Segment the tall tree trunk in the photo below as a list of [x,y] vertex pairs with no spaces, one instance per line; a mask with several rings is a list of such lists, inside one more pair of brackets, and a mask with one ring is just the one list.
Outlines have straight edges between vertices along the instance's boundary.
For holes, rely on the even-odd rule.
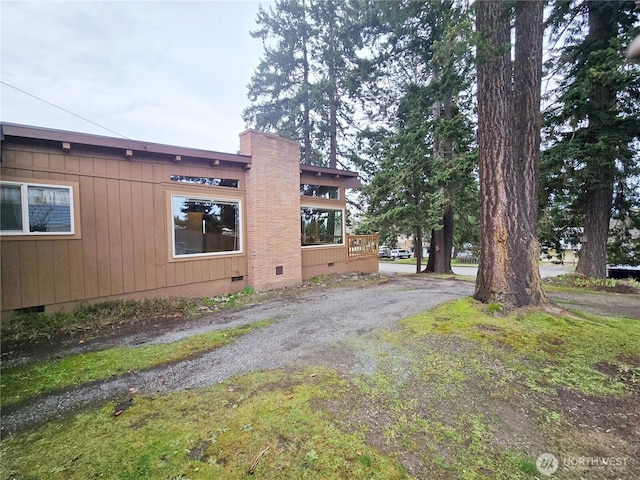
[[446,204],[443,216],[443,227],[437,230],[432,229],[429,256],[426,268],[422,273],[437,273],[452,274],[451,261],[451,257],[453,244],[452,240],[453,236],[453,209],[451,204]]
[[517,210],[520,217],[514,227],[514,231],[519,233],[511,244],[510,255],[513,259],[511,275],[516,277],[512,283],[519,305],[539,305],[548,301],[543,289],[539,268],[540,256],[540,246],[537,237],[540,152],[541,114],[542,51],[544,28],[543,18],[545,2],[537,0],[516,3],[514,75],[514,98],[512,116],[515,127],[511,140],[513,147],[514,162],[517,180],[513,185],[515,197],[519,203]]
[[416,259],[416,274],[421,273],[422,258],[423,254],[422,239],[422,229],[419,225],[415,228],[414,243],[414,256]]
[[308,44],[308,32],[306,24],[306,13],[307,9],[304,0],[303,2],[303,6],[305,13],[305,25],[303,28],[302,49],[303,55],[303,87],[304,91],[303,120],[303,140],[304,144],[303,149],[303,163],[310,164],[311,152],[311,135],[310,112],[311,108],[309,90],[310,92],[309,73]]
[[328,62],[329,84],[329,134],[330,138],[329,165],[330,168],[336,168],[337,164],[337,104],[338,100],[337,96],[336,63],[335,32],[335,25],[336,19],[333,14],[330,19],[329,32],[329,57]]
[[[591,85],[590,101],[595,103],[593,110],[601,113],[588,117],[588,131],[589,143],[594,144],[594,155],[585,159],[589,168],[596,172],[594,180],[588,187],[584,200],[584,229],[576,272],[591,278],[606,278],[608,232],[613,199],[613,187],[614,181],[612,160],[598,155],[597,145],[601,131],[605,129],[608,123],[615,122],[615,111],[616,93],[615,88],[606,80],[594,79]],[[611,39],[617,37],[617,27],[614,14],[617,7],[610,2],[588,2],[589,14],[589,30],[587,42],[599,42],[605,49]]]
[[544,2],[526,1],[516,3],[515,61],[512,69],[510,58],[510,31],[511,3],[491,0],[477,2],[477,29],[485,45],[480,46],[478,65],[478,129],[481,217],[481,248],[479,269],[476,284],[475,298],[486,303],[495,302],[503,304],[506,308],[541,304],[547,301],[542,286],[539,269],[539,247],[536,237],[536,222],[540,136],[540,98]]
[[[590,192],[585,201],[584,210],[585,217],[584,230],[581,240],[581,246],[579,252],[578,261],[575,272],[590,278],[606,278],[607,248],[608,235],[613,193],[613,178],[602,178],[598,183],[590,188]],[[607,174],[602,177],[609,177]]]
[[[453,242],[453,209],[451,204],[447,203],[444,208],[442,219],[442,228],[437,230],[432,229],[429,258],[427,265],[423,273],[437,273],[452,274],[451,261]],[[434,137],[434,154],[450,162],[453,154],[453,146],[450,138],[442,138],[437,133]],[[453,100],[451,95],[447,94],[441,103],[440,99],[434,103],[432,110],[434,119],[442,118],[451,119],[453,114],[452,109]],[[440,75],[439,69],[435,65],[433,75],[437,82]]]

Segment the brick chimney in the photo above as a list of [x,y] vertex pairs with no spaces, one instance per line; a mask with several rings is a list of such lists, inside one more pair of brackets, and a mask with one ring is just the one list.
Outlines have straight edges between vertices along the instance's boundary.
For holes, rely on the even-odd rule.
[[240,134],[240,154],[252,156],[251,166],[246,175],[246,226],[248,273],[248,283],[259,291],[298,284],[302,282],[302,274],[300,232],[300,180],[299,147],[298,143],[275,135],[253,130],[248,130]]

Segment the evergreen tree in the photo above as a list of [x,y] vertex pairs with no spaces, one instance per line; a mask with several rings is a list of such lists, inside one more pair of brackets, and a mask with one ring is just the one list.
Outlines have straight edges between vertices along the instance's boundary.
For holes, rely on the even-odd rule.
[[[374,151],[369,157],[377,170],[372,181],[372,188],[365,190],[371,206],[369,218],[381,228],[395,221],[401,232],[414,237],[418,272],[421,268],[422,236],[431,234],[429,262],[425,271],[451,272],[454,216],[468,217],[477,201],[476,183],[472,174],[474,159],[469,153],[472,138],[469,112],[462,108],[468,104],[469,71],[471,67],[469,40],[471,30],[469,10],[452,2],[378,2],[377,22],[371,32],[387,41],[378,44],[379,57],[376,62],[376,83],[368,87],[382,100],[378,117],[384,126],[377,135],[368,131],[369,152]],[[411,179],[410,186],[399,185],[398,179]],[[389,144],[378,139],[393,132]],[[405,204],[390,208],[391,199]]]
[[425,226],[437,224],[442,215],[444,204],[442,190],[433,184],[436,176],[431,170],[432,164],[426,160],[432,155],[433,147],[432,126],[427,120],[432,103],[419,86],[411,85],[399,105],[397,119],[398,124],[397,131],[380,137],[380,169],[364,189],[370,205],[367,214],[368,221],[378,229],[387,227],[395,229],[397,233],[413,236],[415,244],[415,253],[418,259],[416,273],[420,272],[421,266],[422,237]]
[[264,10],[260,5],[257,20],[259,28],[251,33],[253,37],[263,39],[264,55],[248,86],[248,96],[252,105],[243,111],[243,118],[247,123],[251,123],[259,130],[272,131],[282,136],[302,141],[303,147],[301,158],[304,163],[311,163],[312,148],[311,139],[311,113],[313,109],[310,91],[312,87],[310,76],[310,39],[315,33],[308,17],[308,10],[304,1],[290,0],[278,0],[272,9]]
[[[588,277],[601,278],[606,276],[607,246],[611,262],[633,262],[640,254],[628,231],[638,213],[631,208],[638,199],[638,143],[640,128],[640,68],[625,63],[624,54],[631,38],[638,33],[638,15],[634,1],[582,1],[556,2],[550,19],[556,42],[562,49],[555,62],[551,62],[552,73],[565,72],[546,111],[547,143],[551,146],[544,153],[541,233],[546,237],[547,246],[559,249],[562,240],[581,244],[576,272]],[[610,229],[612,215],[619,220],[615,229]]]
[[331,0],[279,0],[268,10],[260,9],[257,21],[259,28],[251,35],[263,39],[264,55],[248,87],[251,105],[243,113],[243,120],[259,129],[274,132],[303,143],[302,163],[327,165],[335,168],[339,163],[348,164],[349,150],[346,145],[354,131],[350,128],[354,113],[351,99],[357,90],[361,62],[357,55],[362,46],[361,33],[361,20],[366,12],[360,0],[339,1]]
[[[540,150],[540,102],[544,3],[537,1],[522,1],[514,4],[495,0],[485,0],[477,3],[476,27],[479,37],[477,70],[478,88],[478,140],[480,173],[481,231],[482,247],[474,297],[482,302],[503,304],[506,308],[528,305],[538,305],[546,302],[539,270],[539,245],[536,238],[538,183],[538,169]],[[515,14],[514,60],[511,62],[511,26]]]

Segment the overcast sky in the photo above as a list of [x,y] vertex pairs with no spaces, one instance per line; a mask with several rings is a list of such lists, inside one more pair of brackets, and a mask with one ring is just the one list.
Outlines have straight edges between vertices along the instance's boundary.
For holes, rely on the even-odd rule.
[[[239,149],[238,135],[246,128],[240,114],[248,104],[246,87],[262,53],[261,40],[250,37],[260,2],[251,0],[165,1],[104,1],[29,2],[1,0],[0,4],[1,32],[1,80],[5,82],[132,139],[234,153]],[[1,121],[111,136],[117,135],[18,91],[1,83]]]

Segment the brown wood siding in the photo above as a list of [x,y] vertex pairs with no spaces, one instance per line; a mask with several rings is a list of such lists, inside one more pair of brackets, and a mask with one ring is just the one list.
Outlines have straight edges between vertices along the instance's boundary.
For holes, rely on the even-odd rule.
[[0,278],[2,294],[2,309],[13,309],[20,308],[22,303],[21,294],[21,286],[19,281],[16,281],[16,273],[21,279],[21,264],[20,245],[16,242],[7,242],[0,250],[0,260],[1,264],[0,273]]
[[96,217],[94,189],[94,178],[86,176],[80,176],[80,185],[81,219],[83,227],[82,250],[76,254],[81,254],[83,259],[83,266],[85,293],[85,298],[93,298],[98,297],[98,267]]
[[347,261],[347,246],[340,247],[302,247],[302,276],[303,280],[307,280],[316,276],[332,274],[339,274],[351,272],[373,273],[379,271],[379,265],[377,256],[375,256]]
[[[35,241],[26,241],[20,243],[20,275],[19,279],[20,289],[20,306],[29,306],[40,305],[38,291],[38,269],[36,243]],[[16,281],[15,277],[10,277],[9,281]]]
[[67,301],[71,298],[70,265],[69,246],[69,242],[63,241],[52,241],[52,246],[53,272],[55,276],[54,288],[55,302],[56,303]]
[[123,292],[128,293],[135,291],[135,262],[134,239],[133,227],[134,221],[132,205],[132,193],[130,181],[121,181],[119,191],[122,249],[123,279]]
[[53,261],[53,248],[52,241],[48,240],[41,240],[33,242],[36,247],[36,255],[38,271],[37,272],[37,280],[38,302],[41,304],[51,304],[55,303],[55,285],[57,281]]
[[[54,184],[58,181],[75,182],[77,191],[77,230],[81,233],[75,237],[0,237],[0,271],[2,312],[8,312],[16,309],[44,305],[48,307],[60,306],[71,307],[74,302],[171,294],[215,294],[242,289],[246,284],[247,268],[246,253],[193,259],[171,260],[170,213],[167,204],[167,191],[178,191],[196,195],[245,200],[245,172],[239,167],[211,167],[209,163],[174,163],[147,155],[129,160],[111,153],[88,147],[74,147],[68,155],[37,142],[32,145],[22,142],[15,144],[6,136],[2,146],[1,177],[5,181],[34,179],[47,180]],[[169,175],[201,176],[239,179],[240,189],[226,189],[172,182]],[[231,282],[231,277],[244,276],[245,282]],[[243,218],[244,238],[246,242],[246,219]]]
[[[347,262],[346,261],[336,262],[330,262],[334,264],[330,266],[329,263],[315,264],[317,265],[308,264],[302,267],[302,276],[303,280],[307,280],[317,276],[336,274],[342,274],[354,272],[365,273],[371,273],[378,272],[379,268],[378,259],[374,257]],[[305,252],[303,252],[303,260],[305,256]]]
[[339,246],[335,247],[302,247],[302,266],[305,267],[321,265],[326,265],[329,263],[346,262],[347,256],[346,246]]
[[[144,252],[144,224],[139,220],[139,215],[136,215],[132,227],[133,240],[132,245],[134,252],[134,291],[142,291],[146,290],[146,270]],[[143,198],[141,185],[139,182],[131,181],[131,199],[130,203],[136,214],[140,213],[143,203]],[[132,178],[134,178],[139,169],[133,168],[139,165],[132,165]]]

